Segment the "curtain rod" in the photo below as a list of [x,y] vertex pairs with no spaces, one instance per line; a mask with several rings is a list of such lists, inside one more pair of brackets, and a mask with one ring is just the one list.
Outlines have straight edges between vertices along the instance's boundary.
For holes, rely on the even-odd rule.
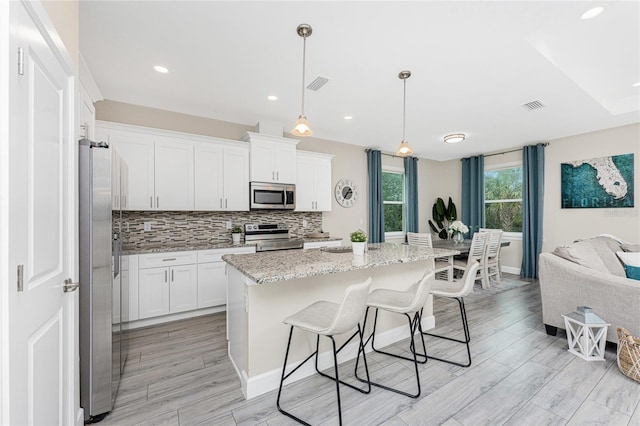
[[[384,155],[396,158],[406,158],[405,156],[401,156],[391,153],[380,151],[382,156],[383,155]],[[368,152],[376,149],[370,148],[365,148],[364,151],[367,152]],[[414,157],[412,158],[416,158],[417,161],[419,161],[419,159],[418,157]]]
[[[488,157],[499,155],[503,155],[509,153],[515,152],[522,151],[522,148],[517,148],[519,149],[507,150],[509,151],[500,152],[484,155],[485,158]],[[546,143],[542,143],[542,144],[544,147],[549,146],[550,143],[548,142],[544,142]]]

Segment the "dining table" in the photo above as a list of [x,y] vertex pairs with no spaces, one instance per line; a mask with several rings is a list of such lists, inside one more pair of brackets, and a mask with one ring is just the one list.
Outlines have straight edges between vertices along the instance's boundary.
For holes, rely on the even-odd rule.
[[[466,239],[459,243],[454,242],[454,241],[450,239],[448,240],[438,240],[432,241],[433,248],[447,249],[451,250],[455,250],[459,251],[461,255],[465,255],[469,253],[471,245],[472,240]],[[501,241],[501,247],[506,247],[510,245],[510,241]]]

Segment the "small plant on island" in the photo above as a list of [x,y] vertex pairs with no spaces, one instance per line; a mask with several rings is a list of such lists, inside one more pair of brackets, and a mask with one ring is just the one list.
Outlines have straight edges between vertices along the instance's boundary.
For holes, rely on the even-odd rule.
[[234,234],[242,233],[242,228],[237,226],[236,226],[231,229],[231,233]]
[[367,240],[367,236],[362,230],[358,230],[356,231],[351,233],[350,236],[351,242],[366,242]]

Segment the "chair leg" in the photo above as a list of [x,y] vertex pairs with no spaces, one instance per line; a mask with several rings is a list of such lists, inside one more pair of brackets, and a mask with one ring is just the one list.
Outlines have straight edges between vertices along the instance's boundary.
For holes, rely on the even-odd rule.
[[[365,394],[370,393],[371,387],[369,383],[369,375],[368,366],[364,352],[363,337],[363,332],[358,323],[358,331],[351,336],[341,347],[333,351],[335,352],[334,357],[337,357],[337,354],[357,335],[359,339],[358,357],[356,361],[356,378],[357,376],[357,371],[359,360],[360,351],[363,351],[363,356],[365,371],[367,378],[366,380],[357,379],[368,385],[366,389],[359,388],[351,384],[338,379],[337,376],[333,377],[319,370],[317,357],[316,356],[315,367],[316,371],[319,375],[338,382],[350,388]],[[319,353],[319,334],[317,337],[316,353]],[[327,336],[331,338],[333,342],[333,336]]]
[[449,360],[444,359],[431,356],[427,357],[431,359],[443,362],[462,367],[469,367],[471,364],[471,358],[469,342],[471,341],[467,318],[464,300],[461,296],[460,298],[455,298],[458,302],[460,310],[462,323],[463,327],[464,336],[465,336],[464,340],[456,339],[450,337],[424,332],[422,334],[434,337],[456,342],[465,344],[466,348],[468,361],[465,363],[460,363]]
[[[417,354],[415,348],[415,334],[420,326],[420,321],[421,317],[420,312],[416,312],[413,318],[413,320],[409,314],[403,314],[407,317],[410,330],[411,340],[410,347],[413,357],[411,358],[405,357],[400,355],[394,354],[379,350],[374,347],[374,340],[377,323],[377,317],[378,309],[376,309],[376,314],[374,318],[374,326],[371,334],[364,344],[363,349],[364,354],[364,347],[371,339],[372,349],[376,352],[402,359],[413,361],[416,375],[417,393],[413,394],[378,383],[369,380],[370,385],[374,386],[416,399],[421,393],[418,364],[423,364],[427,362],[426,347],[422,334],[420,332],[424,350],[424,354]],[[418,361],[417,356],[423,357],[425,361]],[[365,326],[366,324],[366,313],[365,315]],[[362,381],[364,379],[357,378]],[[356,363],[356,370],[357,368],[357,361]]]
[[282,373],[276,403],[278,409],[281,413],[294,420],[300,423],[305,425],[310,426],[310,424],[283,409],[280,404],[280,399],[282,391],[284,380],[288,377],[303,364],[311,358],[308,358],[301,364],[293,370],[288,374],[285,374],[286,370],[288,356],[290,348],[291,340],[292,340],[293,326],[291,326],[287,346]]

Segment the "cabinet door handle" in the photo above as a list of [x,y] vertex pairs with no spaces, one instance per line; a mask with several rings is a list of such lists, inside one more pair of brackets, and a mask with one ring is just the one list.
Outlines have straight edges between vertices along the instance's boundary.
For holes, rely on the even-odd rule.
[[279,171],[277,171],[276,174],[276,180],[279,181]]
[[126,208],[127,205],[126,200],[126,195],[124,195],[123,198],[123,203],[122,207],[125,208]]
[[229,208],[228,207],[228,201],[225,197],[225,209]]
[[162,261],[174,261],[177,259],[175,258],[164,258],[166,259],[162,259]]
[[150,200],[150,208],[153,208],[153,198],[151,195]]
[[174,282],[174,271],[172,268],[171,273],[171,282]]
[[272,171],[272,180],[275,180],[275,171]]
[[166,283],[168,278],[167,277],[167,272],[165,269],[165,281]]
[[220,198],[220,207],[222,210],[222,198]]
[[157,196],[156,199],[156,208],[159,208],[159,196]]

